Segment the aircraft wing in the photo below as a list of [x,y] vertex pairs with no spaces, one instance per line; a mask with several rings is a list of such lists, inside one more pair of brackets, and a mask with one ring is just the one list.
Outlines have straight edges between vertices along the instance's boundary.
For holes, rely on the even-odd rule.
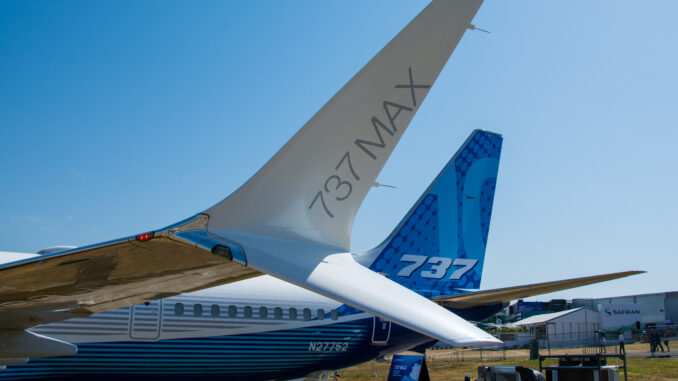
[[478,306],[507,302],[514,300],[547,293],[593,284],[606,281],[643,273],[645,271],[628,271],[622,272],[585,277],[526,285],[474,292],[456,295],[440,297],[433,299],[438,303],[447,307],[462,309]]
[[358,208],[408,125],[480,7],[482,0],[436,1],[431,3],[342,88],[273,158],[236,192],[194,218],[148,234],[10,263],[0,266],[0,340],[12,351],[0,350],[0,358],[37,357],[34,344],[25,350],[26,343],[45,341],[21,329],[37,324],[95,312],[230,282],[266,273],[371,313],[451,344],[466,345],[497,343],[496,339],[438,305],[358,264],[350,255],[350,234]]
[[369,190],[374,186],[377,176],[465,32],[482,4],[482,0],[437,0],[432,2],[366,65],[260,170],[238,190],[205,212],[209,215],[208,232],[240,243],[247,254],[248,266],[450,344],[463,346],[497,344],[498,340],[435,303],[357,263],[350,253],[350,236],[357,211]]
[[0,328],[5,329],[23,329],[38,325],[108,310],[261,275],[262,273],[247,266],[241,248],[233,243],[214,238],[203,229],[207,219],[204,214],[164,229],[104,243],[0,265]]

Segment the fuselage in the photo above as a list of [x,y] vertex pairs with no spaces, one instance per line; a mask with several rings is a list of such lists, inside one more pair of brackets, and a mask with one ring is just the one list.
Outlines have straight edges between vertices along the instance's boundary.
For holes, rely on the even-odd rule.
[[299,377],[315,371],[338,369],[429,342],[430,338],[343,305],[335,301],[269,276],[262,277],[93,315],[86,318],[76,318],[32,328],[33,332],[78,344],[78,355],[70,357],[31,359],[28,364],[11,366],[0,374],[0,378],[47,377],[104,377],[108,376],[173,377],[185,378],[189,376],[262,379]]

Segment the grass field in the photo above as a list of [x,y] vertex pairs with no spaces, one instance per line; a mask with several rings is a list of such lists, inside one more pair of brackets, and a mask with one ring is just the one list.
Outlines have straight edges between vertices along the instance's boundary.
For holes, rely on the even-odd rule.
[[[502,360],[504,352],[484,352],[482,362],[479,351],[464,352],[463,357],[464,361],[457,361],[458,355],[461,360],[459,352],[451,350],[428,350],[427,355],[427,361],[430,376],[432,381],[452,380],[463,380],[465,375],[475,379],[477,375],[477,366],[482,365],[521,365],[539,370],[539,360],[528,360],[529,354],[527,350],[514,350],[506,351],[506,360]],[[654,380],[659,381],[678,380],[678,358],[649,358],[640,352],[648,351],[648,345],[639,343],[627,346],[627,352],[633,353],[633,357],[627,357],[628,379],[644,381]],[[340,372],[342,380],[349,381],[377,381],[386,380],[390,366],[390,362],[377,363],[372,362],[345,369]],[[552,354],[561,353],[568,353],[577,354],[582,353],[580,349],[552,351]],[[617,359],[608,359],[608,365],[622,365],[622,361]],[[556,360],[551,360],[543,365],[556,365]],[[619,370],[620,377],[623,381],[623,371]],[[547,354],[542,350],[541,354]]]

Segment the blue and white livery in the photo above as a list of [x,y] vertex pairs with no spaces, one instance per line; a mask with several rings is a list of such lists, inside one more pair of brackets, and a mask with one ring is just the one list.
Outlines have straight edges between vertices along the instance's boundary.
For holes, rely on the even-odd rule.
[[[0,374],[0,379],[31,378],[100,378],[104,377],[175,378],[284,379],[304,376],[310,373],[338,369],[401,351],[432,343],[434,339],[383,319],[269,276],[261,276],[230,284],[65,321],[34,327],[31,332],[76,344],[79,351],[74,356],[32,359],[27,364],[10,366]],[[467,266],[459,266],[457,259],[472,259],[482,263],[489,224],[502,139],[498,134],[476,130],[469,138],[387,240],[377,248],[377,258],[372,252],[356,256],[359,262],[372,261],[367,266],[428,297],[458,293],[458,287],[466,287],[470,281],[479,284],[481,271],[464,270]],[[482,250],[471,252],[464,245],[465,240],[456,238],[457,233],[475,229],[482,232]],[[466,319],[478,320],[494,313],[497,309],[471,309],[455,311]],[[463,206],[468,197],[482,195],[485,199],[480,208]],[[406,252],[430,258],[414,268]],[[447,204],[453,212],[445,210]]]
[[359,261],[375,271],[387,275],[395,281],[429,298],[457,294],[459,289],[479,289],[496,183],[502,140],[500,135],[485,131],[475,131],[396,228],[393,234]]

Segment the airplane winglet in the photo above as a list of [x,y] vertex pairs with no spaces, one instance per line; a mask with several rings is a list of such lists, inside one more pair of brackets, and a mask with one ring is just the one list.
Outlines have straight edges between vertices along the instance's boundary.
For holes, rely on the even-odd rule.
[[204,212],[210,216],[208,230],[226,230],[290,240],[319,243],[349,250],[351,232],[357,211],[380,171],[445,64],[472,21],[483,0],[462,1],[433,1],[344,86],[290,141],[244,185],[224,200]]

